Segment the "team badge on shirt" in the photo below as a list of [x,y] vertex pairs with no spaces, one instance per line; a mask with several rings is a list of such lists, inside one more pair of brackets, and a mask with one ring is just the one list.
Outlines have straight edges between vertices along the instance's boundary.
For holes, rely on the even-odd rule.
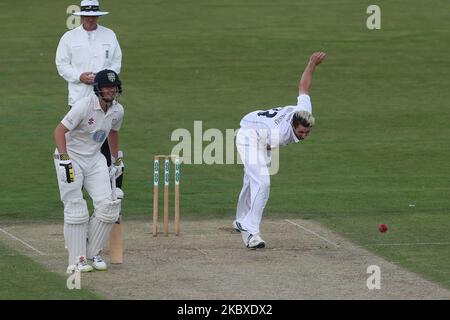
[[96,142],[100,142],[104,141],[104,140],[106,137],[106,132],[103,130],[100,130],[96,131],[93,135],[93,140]]
[[91,125],[94,123],[94,119],[92,117],[88,120],[88,124]]

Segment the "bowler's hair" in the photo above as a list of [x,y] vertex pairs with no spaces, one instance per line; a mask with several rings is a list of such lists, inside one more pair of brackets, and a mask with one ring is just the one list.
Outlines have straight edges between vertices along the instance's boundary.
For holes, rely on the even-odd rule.
[[293,127],[297,129],[298,125],[302,125],[303,127],[310,128],[314,126],[315,122],[315,120],[312,114],[307,111],[303,110],[299,111],[297,111],[293,116],[292,123]]

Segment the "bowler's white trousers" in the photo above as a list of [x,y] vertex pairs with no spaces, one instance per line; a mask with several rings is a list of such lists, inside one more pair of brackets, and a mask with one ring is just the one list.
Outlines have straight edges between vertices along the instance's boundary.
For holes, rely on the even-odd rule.
[[264,209],[268,200],[270,191],[270,180],[269,167],[271,158],[270,153],[267,149],[267,132],[256,128],[247,128],[241,127],[238,132],[236,138],[236,146],[244,166],[243,186],[239,196],[236,214],[236,219],[242,226],[245,229],[252,234],[256,234],[260,232],[260,226]]

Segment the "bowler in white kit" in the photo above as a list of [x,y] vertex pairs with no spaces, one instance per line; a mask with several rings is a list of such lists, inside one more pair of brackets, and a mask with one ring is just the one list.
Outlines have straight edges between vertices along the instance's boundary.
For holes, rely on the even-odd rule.
[[[121,160],[118,156],[119,144],[119,133],[124,114],[124,110],[121,104],[117,102],[116,97],[122,90],[121,81],[115,71],[105,69],[96,74],[94,82],[94,92],[88,96],[77,101],[55,129],[55,140],[57,148],[53,157],[57,175],[61,201],[64,205],[64,232],[65,244],[69,254],[68,265],[68,273],[77,269],[82,272],[97,270],[107,270],[107,265],[101,255],[104,244],[108,239],[112,227],[119,215],[123,193],[120,189],[112,190],[110,180],[121,167]],[[101,145],[108,137],[112,156],[117,160],[109,169],[106,160],[100,151]],[[94,212],[90,218],[87,205],[83,198],[82,187],[86,190],[93,201]],[[92,260],[92,266],[88,263],[87,259]]]
[[316,52],[311,55],[308,63],[302,75],[299,86],[299,95],[297,101],[297,105],[275,108],[268,110],[258,110],[245,115],[240,122],[240,128],[236,137],[236,146],[244,166],[243,186],[239,196],[236,213],[236,219],[233,223],[234,230],[240,232],[245,246],[252,249],[262,248],[266,245],[260,234],[260,226],[264,209],[269,198],[270,186],[270,174],[269,169],[271,162],[271,149],[303,141],[309,134],[315,120],[312,114],[312,107],[309,92],[315,67],[325,59],[326,54],[322,52]]

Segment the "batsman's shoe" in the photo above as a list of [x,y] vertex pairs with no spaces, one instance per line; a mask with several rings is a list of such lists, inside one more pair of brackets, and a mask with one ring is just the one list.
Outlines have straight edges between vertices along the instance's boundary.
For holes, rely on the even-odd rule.
[[247,248],[254,249],[260,248],[264,248],[265,246],[265,241],[258,235],[260,234],[252,234],[245,230],[240,229],[243,241]]
[[107,266],[105,261],[104,261],[100,255],[97,255],[93,257],[93,262],[92,264],[95,270],[101,271],[105,271],[107,270]]
[[77,270],[81,272],[89,272],[93,271],[93,267],[87,263],[87,261],[85,257],[83,256],[79,256],[81,257],[78,257],[79,262],[77,264],[68,266],[67,271],[65,271],[69,274],[73,274],[72,273]]

